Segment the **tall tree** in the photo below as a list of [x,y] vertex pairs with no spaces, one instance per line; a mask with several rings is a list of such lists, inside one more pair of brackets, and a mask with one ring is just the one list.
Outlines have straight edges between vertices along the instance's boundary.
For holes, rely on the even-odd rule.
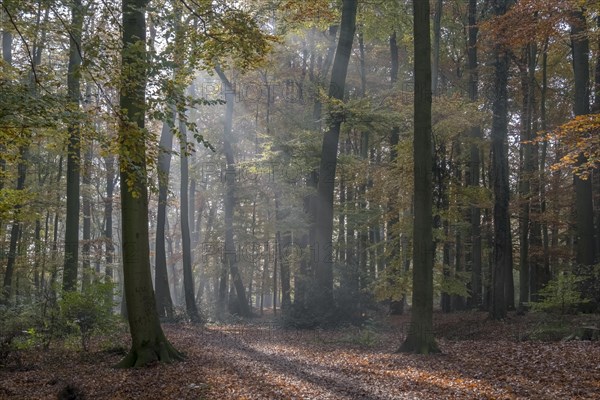
[[[495,319],[501,319],[506,316],[507,310],[506,288],[508,279],[508,272],[512,270],[510,236],[509,194],[508,147],[507,139],[508,131],[508,86],[509,58],[508,51],[498,36],[493,46],[494,73],[493,92],[493,115],[491,137],[492,163],[492,182],[494,197],[493,213],[494,217],[494,239],[492,285],[492,297],[490,311],[490,316]],[[506,13],[508,6],[508,0],[493,0],[492,4],[495,16],[501,16]]]
[[106,280],[112,281],[114,272],[113,269],[114,251],[115,251],[113,240],[113,207],[116,171],[115,170],[115,162],[114,155],[110,154],[104,157],[105,165],[106,194],[104,208],[104,227],[105,255],[106,267],[105,272]]
[[118,138],[119,148],[121,207],[122,211],[122,247],[125,293],[132,344],[130,351],[117,366],[122,367],[143,366],[155,361],[167,362],[182,359],[182,355],[169,343],[162,330],[158,316],[151,279],[148,225],[148,198],[146,160],[146,135],[144,122],[146,106],[145,95],[147,70],[146,59],[146,24],[145,17],[148,0],[122,0],[122,39],[120,105],[122,111]]
[[200,322],[201,320],[196,303],[195,294],[195,288],[192,267],[192,250],[190,230],[189,191],[189,163],[187,135],[187,129],[185,123],[185,114],[183,111],[179,116],[180,154],[180,220],[182,240],[182,257],[183,277],[184,295],[188,317],[194,322]]
[[[471,292],[470,303],[472,307],[481,307],[482,303],[482,252],[481,229],[481,211],[479,207],[475,205],[470,205],[470,228],[471,248],[470,252],[471,270]],[[467,50],[468,64],[468,90],[469,100],[473,102],[478,101],[479,92],[478,89],[479,82],[478,65],[478,52],[477,48],[478,28],[476,15],[477,13],[477,0],[469,0],[468,9],[468,46]],[[470,145],[468,185],[472,187],[478,187],[480,184],[480,148],[479,143],[482,139],[482,131],[480,126],[473,126],[470,131],[471,144]]]
[[[225,252],[224,256],[225,260],[225,267],[229,270],[237,296],[237,310],[241,316],[249,316],[250,312],[243,282],[238,267],[234,238],[233,222],[235,201],[235,187],[236,173],[235,162],[232,143],[233,116],[235,97],[234,87],[219,66],[215,66],[215,70],[222,82],[226,99],[226,110],[223,140],[223,146],[226,159],[225,194],[224,202],[225,214]],[[225,295],[224,289],[222,290],[221,297]]]
[[[388,239],[391,243],[391,259],[398,257],[398,249],[401,247],[398,238],[397,226],[399,222],[399,210],[394,211],[393,199],[388,206],[388,210],[393,211],[393,214],[388,223]],[[397,41],[397,34],[395,30],[389,38],[390,59],[391,63],[390,74],[390,82],[393,89],[397,83],[398,77],[399,63],[398,59],[399,53]],[[390,137],[390,163],[394,168],[397,158],[397,147],[399,142],[400,126],[395,126],[391,128]],[[401,300],[391,300],[390,305],[390,314],[397,315],[403,314],[406,301],[406,295],[402,294]],[[402,246],[402,256],[407,249],[406,246]]]
[[411,321],[411,327],[405,340],[399,349],[400,352],[412,352],[422,354],[437,353],[439,349],[433,336],[433,228],[432,205],[433,201],[432,180],[433,155],[432,150],[432,83],[430,21],[430,8],[429,1],[413,0],[414,77],[414,134],[413,138],[414,180],[413,262],[413,285]]
[[[585,16],[583,10],[576,10],[571,17],[571,34],[574,78],[575,87],[574,110],[575,115],[584,115],[590,113],[590,79],[589,56],[589,41]],[[576,221],[576,263],[583,266],[592,266],[595,262],[594,224],[593,211],[592,180],[576,175],[574,177]],[[578,161],[579,166],[587,161],[584,154],[580,154]]]
[[159,141],[159,151],[157,165],[159,194],[158,192],[157,219],[155,253],[155,293],[157,305],[157,310],[160,317],[172,318],[173,314],[173,304],[169,287],[167,267],[166,248],[165,238],[166,232],[167,205],[169,174],[170,169],[173,140],[173,135],[170,124],[174,123],[175,115],[175,105],[169,105],[170,109],[169,115],[172,120],[163,122],[161,134]]
[[[316,213],[316,242],[318,249],[315,274],[318,298],[314,304],[320,312],[324,313],[331,309],[333,302],[333,270],[332,261],[333,207],[338,146],[341,125],[343,116],[338,113],[333,112],[329,114],[330,119],[328,129],[323,138],[317,188],[317,199],[318,205],[315,209]],[[342,102],[344,97],[346,79],[355,30],[357,6],[357,0],[343,0],[339,40],[334,58],[328,95],[335,102]]]
[[[77,285],[78,264],[79,258],[80,182],[80,158],[81,131],[80,124],[76,121],[71,121],[68,126],[69,135],[67,163],[67,199],[65,229],[65,247],[63,281],[63,289],[67,291],[75,290]],[[72,20],[69,35],[70,39],[67,84],[71,110],[72,114],[77,114],[80,104],[80,93],[81,39],[83,24],[83,9],[81,0],[74,0],[71,9]]]

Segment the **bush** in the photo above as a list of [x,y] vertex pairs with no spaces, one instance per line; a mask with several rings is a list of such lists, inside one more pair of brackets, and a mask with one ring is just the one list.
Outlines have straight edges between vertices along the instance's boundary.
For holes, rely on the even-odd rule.
[[89,340],[94,332],[109,332],[116,329],[117,321],[117,317],[113,314],[112,310],[115,304],[112,297],[114,286],[112,283],[106,283],[94,282],[81,292],[76,291],[63,293],[62,298],[59,303],[61,312],[61,316],[67,326],[76,327],[81,335],[81,343],[82,347],[86,352],[89,348]]
[[579,285],[586,278],[577,276],[571,273],[562,272],[547,284],[539,293],[541,301],[532,303],[532,310],[541,311],[563,315],[576,312],[578,307],[583,304],[589,302],[589,299],[583,298],[579,289]]

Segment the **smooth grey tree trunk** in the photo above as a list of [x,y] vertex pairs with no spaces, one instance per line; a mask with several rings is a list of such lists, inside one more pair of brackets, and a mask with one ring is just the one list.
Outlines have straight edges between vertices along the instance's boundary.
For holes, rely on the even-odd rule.
[[187,130],[184,119],[183,112],[179,116],[180,150],[180,220],[182,239],[182,257],[183,277],[184,295],[186,306],[186,311],[190,319],[194,322],[200,322],[201,320],[196,304],[195,293],[195,288],[192,269],[192,254],[190,228],[189,197],[189,162],[187,136]]
[[169,113],[171,121],[164,121],[159,142],[159,152],[157,164],[159,193],[158,194],[157,219],[155,252],[155,291],[158,315],[162,318],[172,318],[173,314],[173,303],[170,292],[167,268],[166,247],[166,232],[167,204],[169,177],[173,139],[173,133],[170,124],[174,124],[175,114],[175,107],[171,104]]

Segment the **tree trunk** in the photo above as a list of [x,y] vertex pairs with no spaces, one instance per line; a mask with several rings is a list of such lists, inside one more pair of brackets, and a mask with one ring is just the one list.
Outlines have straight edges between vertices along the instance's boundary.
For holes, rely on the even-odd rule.
[[148,229],[148,204],[146,158],[146,140],[144,131],[146,72],[146,55],[145,44],[146,32],[145,13],[148,0],[123,0],[122,4],[123,26],[123,36],[120,109],[125,111],[119,126],[119,154],[121,184],[122,234],[122,247],[125,294],[132,342],[132,346],[126,357],[119,363],[117,367],[140,367],[156,361],[167,362],[182,359],[182,355],[168,342],[161,328],[156,308],[151,278]]
[[[333,210],[335,179],[340,128],[343,116],[331,114],[328,129],[323,138],[317,192],[316,223],[316,242],[318,246],[318,256],[316,262],[316,288],[315,311],[324,316],[330,312],[333,301],[333,265],[332,254]],[[357,0],[343,0],[339,41],[333,63],[331,80],[328,95],[335,100],[342,101],[344,96],[346,78],[355,30]]]
[[[104,207],[104,230],[105,252],[105,259],[106,263],[105,270],[105,282],[112,282],[114,277],[114,271],[113,267],[115,246],[114,248],[113,229],[113,197],[115,182],[114,155],[107,155],[105,158],[105,163],[106,195]],[[110,296],[110,301],[113,302],[113,294],[111,291]]]
[[[573,58],[573,68],[575,84],[574,115],[584,115],[590,113],[589,70],[589,41],[587,37],[587,30],[585,17],[582,11],[575,11],[573,15],[571,25],[571,34]],[[576,261],[579,266],[592,266],[595,262],[595,251],[592,188],[592,179],[583,179],[576,175],[574,176],[576,221],[576,247],[577,251]],[[583,164],[586,160],[584,155],[580,153],[578,161],[579,165]]]
[[[399,211],[394,203],[395,193],[387,205],[388,210],[393,212],[388,223],[388,240],[391,244],[390,261],[400,257],[397,250],[399,248],[405,249],[400,243],[396,227],[399,222]],[[395,30],[390,37],[389,41],[391,65],[390,76],[390,80],[392,88],[396,85],[398,78],[398,73],[399,65],[398,54],[397,35]],[[400,127],[394,125],[390,133],[390,164],[394,169],[397,157],[397,146],[399,142]],[[390,300],[390,315],[400,315],[404,313],[404,309],[406,302],[406,294],[403,293],[401,300]],[[402,267],[396,273],[402,273]],[[404,251],[402,251],[402,257],[404,257]]]
[[[8,66],[12,66],[12,32],[8,30],[2,30],[2,55],[4,63]],[[4,180],[5,178],[4,173],[6,169],[6,161],[4,157],[5,146],[4,143],[0,143],[0,190],[4,189]],[[3,19],[9,17],[5,15],[4,9],[0,14]],[[0,231],[2,226],[0,222]]]
[[224,149],[227,165],[225,180],[225,197],[224,201],[225,215],[225,261],[230,273],[237,295],[237,307],[241,316],[250,316],[250,312],[242,279],[238,269],[234,238],[233,225],[233,218],[235,202],[235,188],[236,172],[232,145],[231,140],[233,117],[233,110],[235,98],[233,87],[218,65],[215,69],[223,84],[226,98],[226,111],[223,141]]
[[88,143],[88,147],[85,152],[81,177],[81,182],[83,186],[82,197],[82,212],[83,216],[82,239],[82,290],[87,289],[91,283],[93,278],[93,272],[91,268],[91,262],[90,258],[91,254],[91,240],[92,202],[90,190],[91,190],[91,175],[93,152],[93,147],[92,143]]
[[532,100],[533,88],[529,79],[528,68],[526,68],[531,56],[530,47],[534,45],[530,43],[524,50],[524,55],[521,63],[520,61],[521,88],[523,96],[522,105],[520,141],[521,141],[521,147],[520,151],[522,160],[521,165],[519,181],[519,193],[520,197],[519,218],[519,245],[520,249],[519,276],[520,285],[519,296],[519,306],[521,307],[529,301],[531,282],[530,276],[531,269],[529,256],[530,214],[531,181],[533,172],[532,138],[531,126],[532,110]]
[[[529,239],[530,243],[529,265],[532,275],[531,297],[533,301],[539,301],[538,292],[545,286],[549,279],[544,266],[542,236],[542,226],[541,221],[542,217],[541,200],[541,184],[539,144],[532,142],[530,154],[531,157],[528,168],[531,174],[530,179],[531,184],[530,199],[531,230]],[[529,135],[532,140],[536,138],[539,126],[538,117],[538,108],[536,94],[537,83],[535,77],[535,73],[537,66],[537,60],[538,52],[536,43],[532,43],[529,49],[528,72],[528,83],[530,116],[531,126]]]
[[[470,233],[471,249],[469,258],[471,263],[471,288],[470,306],[474,308],[481,308],[482,304],[482,267],[481,212],[480,208],[475,205],[470,205]],[[467,51],[469,79],[468,88],[469,100],[473,102],[478,101],[478,86],[479,82],[478,73],[478,60],[477,43],[478,29],[476,16],[477,10],[477,0],[469,0],[468,9],[468,47]],[[473,126],[470,131],[470,152],[469,175],[468,185],[471,187],[479,187],[480,183],[480,142],[482,139],[482,129],[478,126]]]
[[[544,141],[542,144],[539,179],[540,179],[540,210],[543,221],[542,226],[543,263],[546,276],[550,279],[551,275],[549,225],[546,197],[547,174],[546,169],[546,161],[547,157],[548,141]],[[547,127],[546,107],[547,89],[547,72],[548,44],[549,40],[545,40],[542,58],[542,76],[540,106],[540,113],[541,131],[546,133]]]
[[[11,229],[11,238],[9,246],[9,252],[7,256],[7,265],[4,277],[2,293],[0,293],[0,304],[4,302],[8,302],[10,298],[12,286],[12,277],[14,269],[16,245],[16,238],[18,238],[19,228],[19,223],[15,217]],[[10,31],[4,30],[2,37],[3,60],[8,66],[12,66],[12,35]],[[3,157],[4,144],[0,144],[0,159],[2,172],[5,171],[6,162]],[[0,190],[4,185],[4,174],[1,175],[0,182]],[[13,249],[13,231],[15,231],[15,244]],[[5,17],[4,11],[1,16]]]
[[[67,200],[65,228],[65,248],[63,278],[63,290],[72,291],[76,289],[78,268],[80,194],[80,125],[76,122],[69,122],[69,135],[67,165]],[[72,19],[69,35],[70,39],[68,71],[67,76],[67,83],[71,112],[76,114],[79,110],[80,98],[80,69],[82,60],[80,54],[83,19],[83,9],[81,0],[74,0],[71,11]]]
[[201,320],[196,304],[195,295],[195,287],[193,278],[192,263],[192,255],[190,230],[189,199],[189,170],[188,161],[187,130],[184,119],[183,112],[179,116],[180,146],[180,220],[182,240],[182,261],[183,277],[184,295],[186,306],[186,311],[192,322],[200,322]]
[[434,18],[433,27],[432,70],[432,88],[433,96],[435,97],[439,95],[438,90],[439,65],[440,53],[441,29],[441,23],[443,8],[443,0],[436,0],[435,3]]
[[289,253],[293,248],[290,246],[292,245],[290,232],[287,232],[282,235],[277,231],[278,240],[277,241],[279,248],[278,250],[280,266],[280,275],[282,299],[281,300],[281,309],[283,313],[289,310],[291,305],[291,295],[290,272],[290,260],[288,259]]
[[157,222],[156,233],[155,256],[155,291],[158,315],[164,318],[172,318],[173,314],[173,302],[171,296],[168,278],[165,239],[166,232],[167,204],[169,175],[171,160],[171,154],[173,142],[173,134],[169,123],[174,123],[175,115],[175,109],[174,105],[170,105],[170,110],[169,115],[173,120],[163,122],[162,130],[159,145],[159,151],[157,164],[159,192],[158,197]]
[[433,258],[432,177],[433,156],[432,151],[432,130],[431,109],[432,103],[431,80],[431,65],[430,10],[429,1],[413,0],[414,64],[414,140],[413,144],[414,178],[413,271],[413,287],[411,321],[411,326],[406,339],[398,351],[425,354],[440,352],[433,336],[432,318],[433,314]]
[[[490,311],[491,319],[501,319],[505,318],[507,311],[506,286],[509,279],[507,272],[512,269],[510,254],[512,250],[510,244],[509,195],[508,146],[507,142],[508,124],[508,93],[507,89],[509,65],[509,58],[506,50],[499,43],[495,43],[493,53],[495,63],[493,89],[494,96],[493,103],[493,114],[491,138],[492,160],[492,182],[494,197],[494,206],[493,210],[494,222],[494,236],[492,286],[492,297]],[[494,0],[493,4],[495,15],[500,16],[507,12],[507,0]]]

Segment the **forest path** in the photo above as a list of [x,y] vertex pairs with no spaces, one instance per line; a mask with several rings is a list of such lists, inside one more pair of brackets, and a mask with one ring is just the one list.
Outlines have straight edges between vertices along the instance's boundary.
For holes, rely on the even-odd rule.
[[462,317],[455,315],[440,321],[437,327],[443,330],[445,337],[454,337],[453,332],[463,332],[462,340],[438,339],[444,354],[429,356],[393,353],[403,339],[402,327],[407,318],[392,320],[393,324],[328,331],[297,331],[280,329],[264,321],[250,324],[197,326],[185,324],[164,324],[166,334],[176,347],[186,353],[187,359],[183,362],[140,369],[116,370],[112,368],[122,355],[100,350],[104,345],[98,340],[89,354],[57,347],[47,352],[29,350],[21,352],[22,368],[0,368],[0,399],[56,399],[58,391],[68,383],[80,388],[88,399],[369,399],[377,400],[398,399],[596,399],[600,390],[600,342],[554,342],[518,341],[512,331],[522,329],[513,325],[475,319],[466,322]]

